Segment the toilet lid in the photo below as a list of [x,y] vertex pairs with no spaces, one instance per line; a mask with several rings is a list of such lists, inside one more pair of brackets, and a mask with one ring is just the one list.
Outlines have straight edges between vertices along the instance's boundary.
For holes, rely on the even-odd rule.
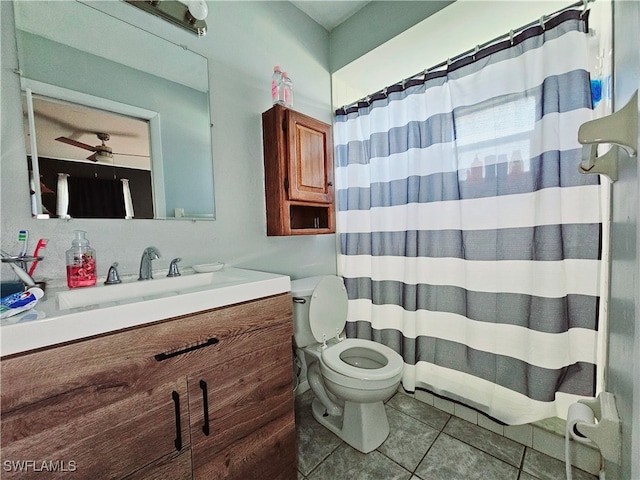
[[347,315],[347,296],[346,289],[342,280],[336,276],[328,276],[321,279],[315,288],[311,297],[309,308],[309,321],[311,330],[316,341],[323,342],[323,335],[328,340],[337,336],[345,327]]

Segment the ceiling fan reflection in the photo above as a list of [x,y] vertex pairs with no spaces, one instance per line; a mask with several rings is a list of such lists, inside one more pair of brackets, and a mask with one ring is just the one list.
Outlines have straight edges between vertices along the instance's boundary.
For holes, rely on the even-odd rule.
[[[112,148],[104,143],[110,139],[110,135],[107,133],[98,132],[96,134],[99,140],[101,140],[101,145],[94,146],[66,137],[57,137],[55,140],[63,143],[94,152],[94,153],[86,159],[94,162],[105,161],[112,161],[114,153]],[[123,153],[116,153],[116,155],[122,155],[144,157],[144,155],[140,155]]]

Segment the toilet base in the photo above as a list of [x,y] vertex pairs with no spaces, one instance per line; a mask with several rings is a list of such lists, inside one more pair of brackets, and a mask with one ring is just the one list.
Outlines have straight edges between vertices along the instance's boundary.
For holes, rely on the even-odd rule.
[[314,398],[312,404],[312,414],[317,421],[350,445],[363,453],[368,453],[376,449],[385,441],[389,434],[389,426],[383,401],[369,403],[357,403],[346,401],[342,416],[334,416],[326,414],[326,409],[318,399]]

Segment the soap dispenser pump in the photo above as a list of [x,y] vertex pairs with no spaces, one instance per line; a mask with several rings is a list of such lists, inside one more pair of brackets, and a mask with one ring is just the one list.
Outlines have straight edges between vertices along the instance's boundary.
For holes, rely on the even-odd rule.
[[74,231],[75,236],[70,249],[66,251],[67,284],[69,288],[75,288],[95,285],[97,277],[96,270],[96,257],[95,250],[89,245],[89,241],[86,237],[86,232],[79,230]]

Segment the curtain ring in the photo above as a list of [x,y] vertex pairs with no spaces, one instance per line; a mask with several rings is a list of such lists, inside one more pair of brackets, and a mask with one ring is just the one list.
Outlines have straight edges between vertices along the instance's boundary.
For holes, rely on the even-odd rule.
[[384,87],[383,91],[382,89],[382,93],[386,99],[387,97],[387,87]]
[[543,14],[540,18],[540,26],[544,32],[545,28],[544,21],[545,17]]
[[474,51],[473,57],[472,57],[474,61],[476,60],[476,56],[478,53],[480,49],[479,45],[476,45]]
[[514,29],[510,30],[509,35],[510,45],[513,46],[514,44]]
[[580,16],[580,17],[583,21],[585,16],[586,15],[588,10],[588,6],[589,0],[583,0],[583,10]]

